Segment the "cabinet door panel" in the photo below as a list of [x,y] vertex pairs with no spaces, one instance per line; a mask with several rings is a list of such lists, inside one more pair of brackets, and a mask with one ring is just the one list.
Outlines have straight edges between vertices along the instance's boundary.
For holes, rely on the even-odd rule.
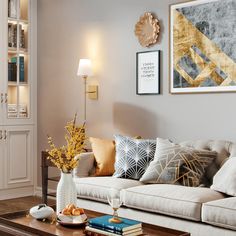
[[7,187],[18,187],[29,186],[32,182],[33,157],[32,152],[32,131],[31,127],[12,127],[7,129],[6,150],[6,180]]
[[0,125],[0,189],[3,189],[4,187],[4,146],[3,139],[2,128]]

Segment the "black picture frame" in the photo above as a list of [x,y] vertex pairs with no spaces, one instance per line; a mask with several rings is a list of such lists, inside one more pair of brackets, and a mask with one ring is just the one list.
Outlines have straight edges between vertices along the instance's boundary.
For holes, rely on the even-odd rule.
[[149,51],[137,52],[136,55],[136,94],[139,95],[159,95],[160,93],[160,64],[161,66],[160,59],[160,50],[152,50],[154,51]]

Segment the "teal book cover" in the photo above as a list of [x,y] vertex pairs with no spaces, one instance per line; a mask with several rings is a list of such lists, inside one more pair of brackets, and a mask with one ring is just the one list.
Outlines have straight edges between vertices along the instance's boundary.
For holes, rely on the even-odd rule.
[[98,217],[90,219],[89,220],[89,225],[106,229],[115,231],[122,232],[128,231],[133,229],[138,228],[142,226],[141,222],[124,218],[120,218],[122,221],[122,223],[116,224],[118,223],[113,223],[109,222],[109,219],[113,217],[110,215],[106,215],[104,216]]
[[[20,69],[19,74],[20,72],[19,76],[20,78],[20,82],[25,82],[24,73],[24,69],[25,71],[24,66],[24,58],[25,57],[21,56],[19,58],[19,63],[20,67],[19,67]],[[13,63],[17,63],[17,57],[13,57],[12,59],[11,57],[11,62]]]

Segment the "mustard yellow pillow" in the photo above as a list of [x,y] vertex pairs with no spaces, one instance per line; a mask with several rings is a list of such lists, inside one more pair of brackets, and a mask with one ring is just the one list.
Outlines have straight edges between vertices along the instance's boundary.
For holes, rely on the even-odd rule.
[[94,154],[95,159],[97,164],[96,167],[95,175],[98,176],[102,176],[113,175],[114,171],[115,155],[115,143],[113,140],[109,140],[96,138],[90,137],[89,140],[91,142],[92,150]]

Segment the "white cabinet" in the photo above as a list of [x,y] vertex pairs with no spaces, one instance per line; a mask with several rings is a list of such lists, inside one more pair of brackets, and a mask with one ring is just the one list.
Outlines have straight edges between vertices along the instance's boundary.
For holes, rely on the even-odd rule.
[[37,150],[36,143],[36,134],[37,126],[36,121],[37,113],[37,69],[36,71],[37,60],[37,0],[1,0],[0,3],[0,93],[0,199],[28,195],[33,193],[37,168],[36,163]]
[[3,173],[4,173],[5,160],[4,149],[4,144],[3,135],[4,135],[2,131],[2,127],[0,125],[0,174],[1,172],[0,179],[0,189],[3,189],[4,187],[5,180],[4,177],[5,177]]
[[5,180],[6,188],[12,188],[28,186],[33,184],[33,164],[34,158],[32,146],[33,138],[33,128],[30,126],[19,126],[17,127],[8,127],[4,130],[5,152]]

